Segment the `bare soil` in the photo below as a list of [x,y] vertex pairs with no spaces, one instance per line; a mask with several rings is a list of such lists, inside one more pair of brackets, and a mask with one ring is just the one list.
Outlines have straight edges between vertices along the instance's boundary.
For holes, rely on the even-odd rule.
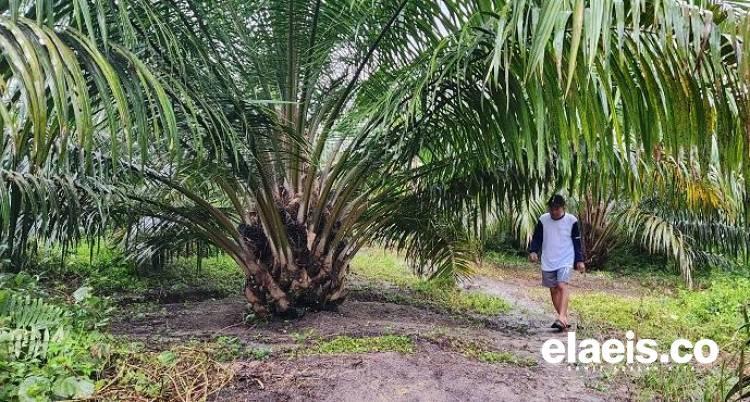
[[[565,338],[549,328],[552,318],[550,308],[539,299],[538,284],[529,278],[504,281],[480,276],[464,286],[469,290],[499,295],[514,304],[512,311],[497,317],[481,318],[457,315],[417,306],[389,302],[371,291],[354,292],[337,312],[312,312],[297,320],[245,325],[246,307],[242,299],[164,304],[159,312],[143,314],[114,324],[113,332],[142,340],[155,347],[195,339],[210,339],[219,336],[236,336],[247,345],[272,349],[270,358],[263,360],[240,360],[233,363],[236,372],[235,381],[214,396],[216,401],[544,401],[591,401],[630,400],[633,396],[626,385],[600,378],[600,374],[546,363],[541,360],[540,347],[550,337]],[[416,344],[415,353],[403,354],[393,352],[337,355],[309,355],[293,356],[289,351],[304,345],[306,334],[325,339],[340,335],[356,337],[397,334],[409,336]],[[537,361],[536,366],[508,363],[486,363],[470,358],[442,339],[480,341],[498,351],[506,351],[526,360]]]

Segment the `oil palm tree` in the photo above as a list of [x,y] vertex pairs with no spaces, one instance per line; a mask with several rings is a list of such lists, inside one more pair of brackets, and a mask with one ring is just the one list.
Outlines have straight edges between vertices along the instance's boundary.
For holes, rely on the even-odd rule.
[[[627,243],[654,255],[662,255],[670,259],[688,287],[692,286],[695,269],[707,266],[728,266],[747,263],[750,240],[747,229],[745,202],[745,178],[737,172],[723,173],[718,163],[718,155],[714,154],[708,166],[701,166],[696,159],[661,155],[659,159],[620,176],[594,174],[586,178],[578,188],[573,189],[570,208],[576,213],[581,225],[587,268],[596,269],[605,266],[609,252]],[[523,246],[529,243],[538,216],[545,211],[544,201],[550,196],[546,194],[530,201],[520,210],[502,212],[514,224],[505,226],[504,230],[515,235]],[[637,179],[628,175],[637,174],[638,186],[631,189],[626,186]]]
[[454,274],[467,260],[464,227],[475,229],[497,205],[515,205],[552,186],[575,185],[593,169],[610,174],[633,171],[634,164],[651,162],[658,149],[672,154],[689,147],[697,159],[709,158],[710,144],[716,144],[726,170],[743,171],[748,147],[748,16],[741,6],[710,2],[583,0],[546,1],[293,0],[271,1],[213,0],[62,2],[36,0],[5,3],[2,21],[3,74],[2,241],[11,260],[18,260],[28,238],[68,240],[114,228],[135,259],[141,262],[188,244],[209,244],[231,255],[246,275],[245,296],[258,314],[290,314],[303,307],[330,308],[343,301],[349,261],[364,244],[376,240],[407,250],[425,272]]

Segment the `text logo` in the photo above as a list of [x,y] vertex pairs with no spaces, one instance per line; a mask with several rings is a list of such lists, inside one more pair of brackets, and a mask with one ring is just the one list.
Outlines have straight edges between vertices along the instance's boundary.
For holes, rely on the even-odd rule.
[[659,353],[657,340],[650,339],[635,339],[634,331],[627,331],[625,335],[625,341],[618,339],[609,339],[602,342],[589,338],[578,341],[575,332],[568,332],[567,341],[556,339],[549,339],[542,346],[541,351],[543,359],[548,363],[557,364],[565,363],[570,364],[600,364],[604,363],[613,364],[650,364],[658,362],[665,364],[671,363],[686,364],[692,361],[702,364],[709,364],[714,362],[718,357],[720,351],[717,343],[709,339],[702,339],[693,343],[686,339],[678,339],[672,342],[668,352]]

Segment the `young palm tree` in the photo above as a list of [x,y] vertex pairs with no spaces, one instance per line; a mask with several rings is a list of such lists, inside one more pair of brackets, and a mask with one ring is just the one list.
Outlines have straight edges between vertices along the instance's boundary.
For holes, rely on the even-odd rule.
[[[150,1],[58,2],[38,0],[7,5],[0,35],[4,56],[3,133],[2,242],[16,261],[28,236],[64,240],[114,225],[134,257],[141,262],[191,243],[207,243],[231,255],[246,274],[245,296],[258,314],[288,314],[300,307],[328,308],[343,301],[349,262],[361,246],[376,239],[406,250],[428,273],[453,273],[467,262],[464,227],[475,228],[498,204],[513,205],[550,186],[575,183],[591,168],[613,175],[650,160],[657,150],[676,154],[683,148],[696,147],[695,158],[707,158],[713,142],[723,151],[720,163],[730,170],[744,169],[748,123],[748,16],[742,9],[708,2],[692,5],[672,0],[646,1],[426,1],[412,0]],[[52,210],[50,220],[37,219]]]

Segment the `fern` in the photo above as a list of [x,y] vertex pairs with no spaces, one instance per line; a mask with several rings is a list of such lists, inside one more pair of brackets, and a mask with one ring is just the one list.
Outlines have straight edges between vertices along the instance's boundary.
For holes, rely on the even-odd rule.
[[46,355],[50,342],[56,342],[64,336],[64,327],[63,322],[64,312],[62,308],[48,304],[39,298],[33,298],[28,295],[24,296],[8,291],[0,291],[0,356],[18,360],[44,359]]

